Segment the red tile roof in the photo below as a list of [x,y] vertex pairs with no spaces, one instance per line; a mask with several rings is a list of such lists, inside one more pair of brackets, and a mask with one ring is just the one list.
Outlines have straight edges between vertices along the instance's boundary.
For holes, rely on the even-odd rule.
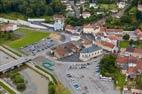
[[73,30],[74,28],[74,26],[68,25],[66,25],[65,28],[65,30],[69,29]]
[[142,37],[142,30],[141,29],[137,29],[136,28],[135,33],[138,37]]
[[107,28],[105,27],[100,27],[100,32],[105,32]]
[[140,48],[135,48],[134,52],[137,53],[142,53],[142,49]]
[[142,53],[142,49],[140,48],[127,48],[126,51],[133,53]]
[[132,74],[137,72],[137,67],[128,67],[127,72],[128,74]]
[[53,18],[56,19],[64,19],[66,18],[62,15],[54,15]]
[[114,48],[114,45],[111,43],[103,41],[101,41],[100,44],[107,47],[112,48]]
[[123,29],[106,29],[106,32],[123,32]]
[[121,38],[117,37],[119,36],[111,35],[106,36],[111,40],[119,40]]
[[57,47],[55,50],[56,53],[58,53],[58,55],[63,56],[65,55],[66,51],[63,47]]
[[142,60],[139,60],[137,64],[137,68],[142,70]]
[[64,46],[68,49],[72,50],[75,49],[73,50],[78,50],[78,48],[76,47],[77,46],[72,43],[68,43]]
[[128,62],[128,57],[117,57],[116,62],[122,64],[123,64]]
[[118,58],[117,56],[116,62],[121,64],[128,63],[137,63],[137,58],[132,56],[119,56]]

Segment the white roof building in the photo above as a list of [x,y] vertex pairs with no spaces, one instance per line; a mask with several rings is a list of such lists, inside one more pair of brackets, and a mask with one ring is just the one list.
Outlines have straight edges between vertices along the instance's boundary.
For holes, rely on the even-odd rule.
[[92,15],[88,12],[83,12],[82,15],[83,18],[85,19],[91,16]]
[[126,3],[124,2],[121,2],[117,3],[117,5],[119,9],[123,9],[126,5]]

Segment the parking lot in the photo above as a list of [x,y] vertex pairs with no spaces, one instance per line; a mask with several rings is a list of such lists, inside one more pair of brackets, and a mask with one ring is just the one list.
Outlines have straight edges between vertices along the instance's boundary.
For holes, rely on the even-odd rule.
[[27,46],[22,49],[21,49],[24,53],[34,55],[37,53],[47,49],[55,45],[56,43],[56,41],[49,39],[44,39],[34,44]]
[[14,60],[14,58],[13,58],[7,54],[0,50],[0,65],[2,65],[10,62]]
[[73,94],[120,94],[120,92],[114,89],[113,84],[113,80],[105,79],[101,79],[99,73],[98,64],[99,60],[89,63],[79,64],[78,63],[74,64],[70,64],[60,65],[61,66],[59,70],[59,66],[58,69],[57,67],[55,71],[59,72],[57,73],[59,78],[63,82],[66,87],[70,88],[73,92]]

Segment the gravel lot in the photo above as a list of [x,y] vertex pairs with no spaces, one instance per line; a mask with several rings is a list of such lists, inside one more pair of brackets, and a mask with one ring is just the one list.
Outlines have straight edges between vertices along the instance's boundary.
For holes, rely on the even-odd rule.
[[48,80],[44,77],[39,74],[31,69],[27,68],[23,70],[22,69],[21,73],[25,78],[28,82],[27,85],[27,89],[22,93],[25,94],[48,94]]

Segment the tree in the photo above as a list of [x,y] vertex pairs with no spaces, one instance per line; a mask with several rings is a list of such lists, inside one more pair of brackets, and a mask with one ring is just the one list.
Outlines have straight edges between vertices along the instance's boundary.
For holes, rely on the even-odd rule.
[[125,34],[123,37],[123,39],[128,41],[130,37],[128,34]]
[[0,12],[3,13],[17,12],[29,17],[42,16],[50,14],[48,15],[50,16],[56,13],[63,13],[65,11],[65,7],[61,2],[60,0],[0,0]]
[[81,5],[80,10],[80,14],[84,13],[83,12],[83,7]]
[[104,76],[111,76],[114,72],[115,74],[116,69],[115,62],[116,57],[113,55],[106,55],[106,57],[105,55],[101,61],[100,61],[99,65],[101,74]]
[[56,88],[53,82],[49,82],[48,87],[48,94],[55,94],[56,90],[55,92],[55,89]]
[[26,87],[25,83],[18,83],[17,85],[17,89],[21,91],[23,91],[27,88]]
[[132,46],[134,44],[134,40],[132,39],[129,41],[129,45]]

